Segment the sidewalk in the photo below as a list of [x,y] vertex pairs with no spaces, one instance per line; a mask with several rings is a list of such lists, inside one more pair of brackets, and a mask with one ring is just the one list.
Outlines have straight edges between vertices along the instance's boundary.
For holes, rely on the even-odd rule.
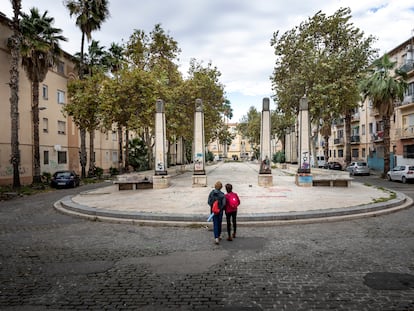
[[[258,186],[258,178],[259,164],[251,162],[221,162],[206,167],[208,187],[192,188],[192,172],[171,174],[171,187],[164,189],[146,189],[118,191],[117,186],[112,184],[96,190],[85,192],[73,197],[66,197],[56,203],[55,207],[62,212],[102,221],[168,224],[172,225],[205,224],[209,214],[209,208],[207,204],[207,198],[216,181],[220,180],[223,184],[232,183],[234,191],[238,193],[241,201],[238,213],[238,222],[243,225],[272,224],[299,222],[332,221],[351,218],[372,216],[392,212],[409,207],[412,203],[411,199],[400,193],[396,193],[396,197],[390,200],[384,200],[391,197],[391,193],[353,181],[349,187],[299,187],[295,184],[294,170],[272,169],[273,186],[266,188]],[[327,174],[326,170],[322,171],[314,170],[312,174]],[[374,200],[382,202],[374,204]]]

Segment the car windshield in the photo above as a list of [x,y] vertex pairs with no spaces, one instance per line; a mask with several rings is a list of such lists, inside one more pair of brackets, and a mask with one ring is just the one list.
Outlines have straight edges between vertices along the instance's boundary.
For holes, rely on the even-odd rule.
[[356,165],[359,166],[365,166],[368,165],[364,162],[357,162]]
[[414,166],[409,166],[408,169],[410,170],[414,170]]
[[57,173],[56,176],[58,178],[67,178],[71,176],[71,173],[69,172],[60,172],[62,173]]

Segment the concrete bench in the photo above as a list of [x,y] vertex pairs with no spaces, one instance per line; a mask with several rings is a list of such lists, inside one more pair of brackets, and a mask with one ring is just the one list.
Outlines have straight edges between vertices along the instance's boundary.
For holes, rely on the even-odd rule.
[[113,185],[114,184],[118,185],[118,189],[119,191],[123,190],[127,190],[148,189],[152,189],[153,187],[153,183],[147,178],[146,177],[142,178],[132,177],[134,178],[125,178],[113,181]]
[[318,176],[313,176],[312,182],[313,186],[319,186],[338,187],[349,187],[353,178],[349,177],[350,176],[332,175],[316,175]]

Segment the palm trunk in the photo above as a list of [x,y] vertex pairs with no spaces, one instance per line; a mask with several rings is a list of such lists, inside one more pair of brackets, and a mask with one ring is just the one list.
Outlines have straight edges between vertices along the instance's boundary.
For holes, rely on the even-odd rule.
[[32,81],[32,111],[33,133],[33,181],[32,179],[33,184],[37,184],[41,183],[40,160],[40,153],[39,130],[39,81]]
[[384,130],[383,140],[384,158],[384,168],[383,173],[385,177],[387,173],[390,169],[390,120],[390,116],[383,116]]
[[89,133],[90,140],[89,149],[90,147],[89,160],[89,167],[88,176],[92,177],[93,176],[95,175],[95,160],[94,143],[95,131],[93,130],[92,129]]
[[18,132],[19,114],[18,110],[19,96],[18,97],[19,89],[19,73],[20,51],[19,28],[19,18],[21,7],[21,1],[13,0],[12,2],[14,14],[12,25],[13,25],[13,35],[11,38],[12,45],[11,52],[10,79],[10,91],[11,95],[10,100],[11,128],[11,162],[13,169],[13,189],[17,189],[21,188],[19,171],[20,159]]

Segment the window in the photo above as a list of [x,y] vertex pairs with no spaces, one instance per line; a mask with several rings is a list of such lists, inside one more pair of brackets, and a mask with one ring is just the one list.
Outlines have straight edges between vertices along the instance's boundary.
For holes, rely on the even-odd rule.
[[48,120],[47,118],[43,118],[42,122],[43,128],[43,133],[48,133]]
[[67,162],[67,155],[66,151],[58,151],[58,164],[66,164]]
[[365,158],[366,156],[366,149],[364,148],[362,148],[362,158]]
[[64,74],[64,67],[65,63],[61,61],[59,61],[57,65],[57,72],[61,74]]
[[117,151],[113,151],[112,154],[112,161],[113,163],[117,163],[118,161],[118,153]]
[[339,158],[343,158],[343,149],[338,149],[338,156]]
[[48,86],[44,84],[43,83],[42,90],[42,96],[44,100],[47,100],[48,98]]
[[117,135],[116,131],[112,131],[112,141],[117,141]]
[[66,131],[66,122],[62,121],[58,121],[58,134],[60,134],[65,135]]
[[342,130],[338,130],[337,133],[337,138],[343,138],[344,136],[344,131],[341,129]]
[[43,163],[44,165],[48,165],[49,163],[49,151],[44,151],[43,154]]
[[363,123],[361,126],[361,135],[365,135],[366,127],[365,123],[364,125]]
[[373,134],[373,123],[369,123],[369,134]]
[[414,158],[414,145],[404,145],[403,148],[403,157],[406,158]]
[[359,149],[352,149],[351,154],[352,152],[352,157],[354,158],[358,158],[359,156]]
[[60,90],[58,90],[57,93],[57,100],[58,104],[64,104],[65,102],[65,92]]

